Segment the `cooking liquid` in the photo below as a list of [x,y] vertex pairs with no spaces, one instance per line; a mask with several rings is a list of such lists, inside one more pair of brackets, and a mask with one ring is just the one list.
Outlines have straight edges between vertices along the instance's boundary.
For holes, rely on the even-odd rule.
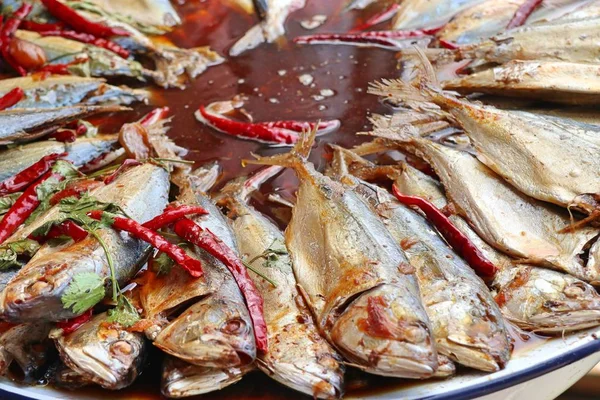
[[[354,134],[369,129],[367,117],[372,113],[385,113],[390,111],[374,96],[366,94],[368,82],[399,76],[395,52],[346,46],[310,45],[297,46],[285,39],[273,44],[264,44],[235,58],[228,58],[224,64],[211,68],[188,85],[187,89],[154,90],[153,106],[168,106],[173,116],[169,135],[176,143],[189,149],[188,159],[195,161],[197,166],[217,159],[223,168],[221,183],[240,175],[252,173],[258,166],[241,167],[241,159],[252,158],[251,153],[266,155],[289,150],[231,137],[215,131],[197,121],[193,115],[198,107],[216,101],[228,100],[241,93],[249,98],[244,107],[257,122],[288,119],[311,120],[339,119],[342,123],[341,128],[335,132],[318,138],[310,159],[320,170],[326,165],[327,143],[352,146],[369,139]],[[209,45],[225,57],[229,48],[258,20],[231,5],[234,0],[194,0],[179,2],[176,6],[184,24],[167,36],[175,45],[186,48]],[[320,32],[345,32],[362,22],[377,9],[372,7],[362,11],[343,12],[345,0],[308,0],[307,7],[292,14],[286,25],[288,38]],[[203,395],[201,399],[263,399],[276,400],[307,399],[304,395],[280,385],[260,372],[252,372],[239,383],[223,390]],[[94,387],[80,389],[77,393],[115,399],[161,399],[159,384],[161,372],[162,353],[153,347],[142,374],[130,388],[110,393]],[[359,397],[419,384],[415,381],[380,377],[362,373],[349,367],[346,376],[346,394]],[[263,186],[262,193],[254,204],[283,224],[290,217],[287,207],[267,201],[267,194],[276,193],[285,199],[292,199],[297,182],[292,171],[286,171]],[[137,107],[134,111],[102,120],[102,130],[115,131],[121,124],[141,117],[153,107]],[[328,15],[326,23],[317,29],[308,32],[298,23],[317,14]],[[530,343],[540,343],[536,338],[531,342],[516,335],[515,348],[530,347]],[[304,86],[298,78],[307,73],[314,77],[312,85]],[[334,95],[318,101],[314,99],[324,89],[333,90]]]

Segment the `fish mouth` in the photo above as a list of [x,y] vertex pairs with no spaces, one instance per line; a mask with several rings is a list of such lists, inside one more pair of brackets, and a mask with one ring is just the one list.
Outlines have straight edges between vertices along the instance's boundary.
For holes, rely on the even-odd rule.
[[90,377],[94,377],[93,381],[100,384],[103,387],[113,388],[117,386],[121,377],[117,377],[113,370],[101,359],[88,352],[70,348],[70,346],[62,347],[59,350],[66,365],[70,368],[84,376]]
[[509,318],[509,320],[522,328],[534,331],[538,333],[555,334],[562,334],[566,332],[571,332],[596,326],[600,323],[600,307],[598,309],[585,309],[569,311],[548,313],[539,314],[532,317],[529,322],[516,321]]
[[[336,321],[330,331],[330,339],[342,354],[351,362],[361,365],[365,371],[378,375],[418,379],[431,377],[438,367],[437,354],[425,314],[419,315],[414,313],[414,305],[403,296],[401,288],[388,284],[384,284],[361,295],[348,305]],[[394,313],[394,309],[399,309],[398,314]]]
[[507,362],[509,357],[509,353],[503,354],[499,354],[491,348],[486,346],[476,347],[478,346],[468,346],[461,342],[455,342],[448,338],[437,342],[439,352],[460,364],[479,370],[487,372],[495,372],[503,369]]

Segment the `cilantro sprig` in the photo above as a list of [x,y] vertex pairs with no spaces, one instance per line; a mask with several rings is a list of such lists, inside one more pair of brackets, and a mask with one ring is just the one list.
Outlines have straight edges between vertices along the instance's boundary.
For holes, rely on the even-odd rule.
[[4,244],[0,246],[0,271],[4,271],[13,268],[21,268],[24,264],[19,260],[19,256],[26,256],[31,257],[39,250],[40,246],[38,242],[30,239],[24,239]]

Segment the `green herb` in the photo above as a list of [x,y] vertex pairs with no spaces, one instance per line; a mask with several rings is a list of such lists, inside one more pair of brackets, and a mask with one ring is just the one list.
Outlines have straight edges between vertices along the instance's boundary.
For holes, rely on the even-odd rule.
[[94,306],[105,297],[105,280],[95,273],[91,272],[83,272],[75,275],[61,298],[61,302],[65,308],[70,309],[77,314],[81,314]]
[[276,263],[280,260],[280,256],[288,255],[288,252],[284,242],[280,239],[275,239],[267,249],[262,253],[253,258],[247,262],[244,263],[248,269],[260,276],[264,279],[270,283],[275,287],[278,287],[274,282],[250,266],[253,262],[261,258],[263,258],[265,261],[263,265],[267,268],[276,267]]
[[0,197],[0,216],[6,213],[12,206],[21,195],[23,193],[17,192],[19,193],[14,193]]
[[95,137],[98,135],[98,131],[99,131],[98,127],[85,120],[78,120],[77,125],[82,125],[86,127],[85,137],[92,138],[90,137]]
[[108,311],[108,316],[107,321],[110,323],[117,323],[126,328],[133,325],[141,319],[137,311],[126,296],[120,294],[116,307]]
[[270,283],[273,287],[277,287],[277,284],[272,280],[257,270],[251,266],[248,262],[242,261],[242,262],[246,268],[259,276],[266,281]]
[[192,165],[196,162],[189,160],[178,159],[164,158],[152,158],[148,160],[150,160],[157,161],[162,163],[163,162],[179,163],[184,164]]
[[4,271],[13,268],[21,268],[24,264],[18,260],[18,257],[24,255],[31,257],[39,250],[40,246],[38,242],[30,239],[21,240],[3,244],[0,248],[0,271]]
[[167,275],[172,269],[175,263],[166,253],[159,252],[158,256],[152,260],[152,270],[158,275]]

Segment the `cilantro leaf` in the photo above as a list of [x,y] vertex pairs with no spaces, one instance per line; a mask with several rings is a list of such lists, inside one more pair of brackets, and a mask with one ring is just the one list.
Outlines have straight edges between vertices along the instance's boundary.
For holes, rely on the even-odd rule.
[[21,195],[22,193],[18,192],[0,197],[0,215],[1,215],[5,214]]
[[94,306],[104,298],[106,293],[105,288],[104,279],[95,273],[91,272],[83,272],[75,275],[64,293],[61,297],[61,301],[64,307],[67,309],[71,308],[72,311],[77,314],[81,314]]
[[40,246],[38,242],[30,239],[25,239],[4,244],[0,248],[0,272],[12,268],[22,268],[23,263],[18,260],[18,257],[24,255],[31,257],[39,250]]
[[108,311],[108,315],[107,322],[112,323],[117,323],[126,328],[133,325],[141,319],[135,307],[131,303],[127,297],[123,295],[120,295],[116,307]]
[[158,275],[167,275],[171,270],[175,264],[175,263],[167,254],[163,252],[159,252],[158,256],[152,261],[152,270]]

